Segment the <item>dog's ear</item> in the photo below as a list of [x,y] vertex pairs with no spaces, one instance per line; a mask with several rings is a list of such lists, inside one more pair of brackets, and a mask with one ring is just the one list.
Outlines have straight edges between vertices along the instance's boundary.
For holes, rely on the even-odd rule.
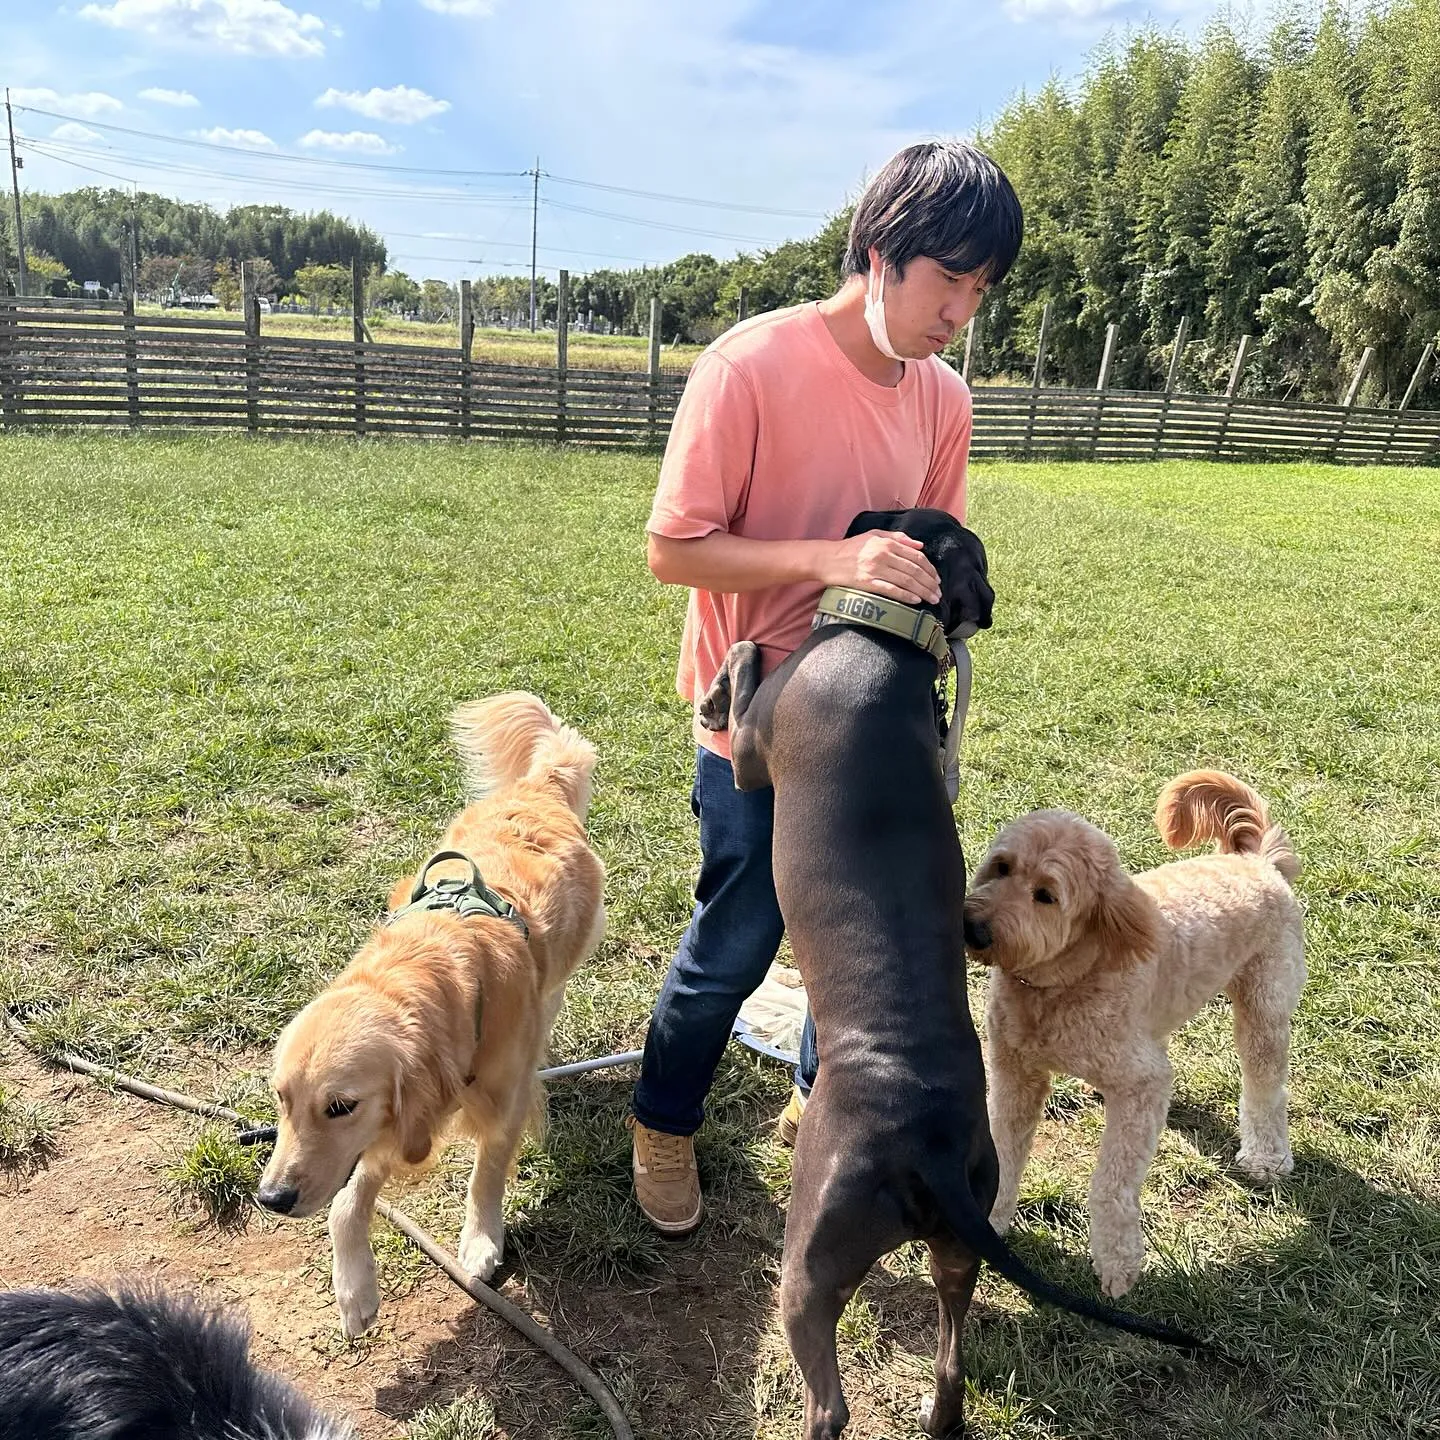
[[904,511],[864,511],[856,515],[847,529],[845,539],[876,530],[894,530],[898,528],[898,522]]
[[1154,900],[1118,866],[1106,876],[1096,900],[1093,919],[1093,932],[1098,951],[1098,967],[1122,971],[1153,956],[1157,946],[1161,925],[1159,909]]
[[939,573],[942,589],[941,618],[947,634],[959,633],[963,636],[980,629],[990,628],[993,622],[994,593],[988,581],[988,565],[984,546],[976,534],[955,522],[952,534],[945,534],[934,546],[935,553],[931,557]]
[[394,1079],[393,1110],[397,1149],[406,1165],[420,1167],[427,1161],[433,1148],[435,1107],[430,1084],[423,1078],[408,1074],[398,1068]]

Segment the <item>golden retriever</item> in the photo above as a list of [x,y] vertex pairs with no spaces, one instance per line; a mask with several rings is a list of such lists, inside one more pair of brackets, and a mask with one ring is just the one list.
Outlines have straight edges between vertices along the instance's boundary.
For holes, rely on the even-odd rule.
[[[276,1147],[262,1178],[258,1199],[275,1212],[302,1218],[329,1204],[334,1288],[345,1333],[358,1336],[372,1324],[380,1303],[368,1229],[376,1197],[392,1171],[424,1166],[452,1120],[477,1146],[458,1258],[469,1274],[488,1280],[504,1254],[503,1188],[528,1120],[544,1110],[537,1078],[568,976],[594,950],[604,930],[603,866],[586,841],[585,828],[595,751],[533,695],[515,692],[464,705],[452,716],[452,734],[466,773],[469,803],[446,829],[441,848],[462,852],[525,923],[444,908],[408,910],[376,928],[343,972],[291,1021],[276,1043],[272,1077],[279,1113]],[[469,879],[469,866],[453,860],[434,864],[428,878]],[[388,898],[392,913],[406,906],[418,877],[399,880]]]
[[990,1121],[999,1159],[999,1191],[990,1219],[1003,1234],[1015,1215],[1020,1179],[1055,1072],[1079,1076],[1104,1096],[1106,1126],[1089,1193],[1091,1256],[1104,1293],[1117,1298],[1133,1286],[1144,1264],[1139,1195],[1166,1120],[1173,1078],[1167,1038],[1222,990],[1232,1002],[1241,1073],[1239,1168],[1260,1181],[1291,1171],[1286,1089],[1290,1025],[1306,977],[1302,914],[1290,887],[1300,865],[1285,832],[1271,821],[1265,801],[1241,781],[1219,771],[1198,771],[1173,779],[1159,797],[1155,822],[1171,850],[1216,841],[1219,853],[1177,861],[1131,878],[1108,836],[1073,813],[1035,811],[1002,830],[979,868],[964,903],[967,949],[992,969],[986,1018]]

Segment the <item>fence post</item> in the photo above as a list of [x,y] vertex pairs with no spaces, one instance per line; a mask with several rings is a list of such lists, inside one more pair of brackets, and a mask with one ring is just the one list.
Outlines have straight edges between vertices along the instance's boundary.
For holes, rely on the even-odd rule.
[[123,321],[128,423],[132,430],[140,426],[140,401],[138,377],[138,363],[134,293],[132,289],[124,295]]
[[460,318],[459,341],[460,369],[460,436],[468,439],[471,429],[472,403],[472,355],[474,324],[472,282],[464,278],[460,283]]
[[1095,457],[1102,428],[1105,400],[1105,394],[1108,390],[1118,336],[1119,325],[1112,323],[1107,325],[1106,335],[1100,368],[1096,385],[1097,396],[1095,418],[1090,449],[1091,459]]
[[657,421],[658,391],[660,375],[660,340],[661,304],[659,296],[651,296],[650,307],[648,365],[648,412],[647,431],[648,443],[653,447],[657,442]]
[[748,318],[748,287],[742,285],[739,289],[737,309],[737,324],[742,323]]
[[1424,383],[1429,368],[1435,353],[1434,342],[1426,344],[1416,368],[1399,406],[1401,412],[1406,411]]
[[1178,384],[1184,348],[1188,340],[1189,321],[1187,316],[1182,316],[1178,325],[1168,371],[1162,403],[1157,424],[1155,442],[1152,453],[1152,460],[1160,457],[1172,397]]
[[1361,385],[1374,359],[1375,351],[1374,346],[1367,346],[1364,350],[1342,404],[1346,410],[1353,408],[1356,402]]
[[255,293],[252,261],[242,261],[240,268],[242,295],[242,316],[245,328],[245,395],[247,428],[252,435],[259,430],[259,352],[260,318],[258,299]]
[[561,269],[558,274],[557,297],[556,359],[557,363],[557,413],[556,436],[557,443],[564,443],[566,436],[567,410],[568,333],[569,281],[568,270]]
[[1052,303],[1047,301],[1044,305],[1037,343],[1037,352],[1031,391],[1023,453],[1027,458],[1031,455],[1034,429],[1038,402],[1038,394],[1042,384],[1044,361],[1047,347],[1052,316]]
[[0,425],[8,430],[17,425],[19,417],[16,392],[14,355],[16,351],[17,314],[14,306],[7,297],[0,295]]
[[978,356],[980,323],[980,318],[978,314],[971,319],[967,331],[967,335],[961,374],[968,384],[972,375],[974,362]]
[[1231,415],[1247,363],[1254,337],[1249,332],[1241,336],[1226,391],[1226,403],[1217,435],[1213,453],[1214,457],[1219,457],[1227,434]]
[[1366,346],[1363,352],[1351,382],[1341,403],[1344,412],[1331,445],[1329,458],[1332,463],[1336,461],[1363,381],[1374,359],[1375,351],[1374,346]]
[[354,372],[354,423],[356,436],[363,437],[367,434],[367,418],[364,351],[365,330],[363,313],[364,307],[364,278],[358,256],[352,258],[352,337],[355,357]]

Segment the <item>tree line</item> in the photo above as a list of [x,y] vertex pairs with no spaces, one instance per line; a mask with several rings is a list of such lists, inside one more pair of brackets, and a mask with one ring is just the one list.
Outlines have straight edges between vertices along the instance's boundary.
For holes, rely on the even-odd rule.
[[[28,270],[53,287],[95,280],[108,288],[129,281],[133,255],[139,262],[133,279],[140,293],[159,296],[174,289],[194,295],[214,288],[218,269],[233,272],[241,260],[261,261],[262,294],[282,294],[306,266],[342,267],[348,275],[352,260],[383,271],[387,256],[385,241],[368,228],[324,211],[305,215],[277,205],[246,205],[221,212],[208,205],[180,201],[154,193],[88,187],[57,195],[29,193],[23,197],[23,218]],[[16,274],[17,259],[8,206],[0,224],[0,261],[8,275]]]

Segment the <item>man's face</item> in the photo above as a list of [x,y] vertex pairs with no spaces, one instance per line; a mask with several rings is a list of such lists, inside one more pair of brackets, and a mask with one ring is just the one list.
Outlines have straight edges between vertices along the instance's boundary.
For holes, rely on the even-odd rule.
[[[981,272],[959,273],[948,271],[932,258],[920,256],[907,263],[903,279],[898,278],[893,268],[885,268],[884,304],[886,327],[892,347],[903,357],[917,360],[941,351],[974,317],[990,285]],[[881,262],[878,250],[870,249],[871,267],[877,271]]]

